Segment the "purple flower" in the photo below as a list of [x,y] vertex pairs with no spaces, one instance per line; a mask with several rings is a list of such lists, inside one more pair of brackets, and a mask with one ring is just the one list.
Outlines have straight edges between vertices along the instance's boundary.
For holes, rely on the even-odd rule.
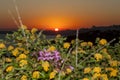
[[60,53],[57,51],[50,52],[45,50],[43,51],[39,51],[39,55],[38,60],[48,60],[46,61],[52,60],[56,62],[60,60],[61,58]]

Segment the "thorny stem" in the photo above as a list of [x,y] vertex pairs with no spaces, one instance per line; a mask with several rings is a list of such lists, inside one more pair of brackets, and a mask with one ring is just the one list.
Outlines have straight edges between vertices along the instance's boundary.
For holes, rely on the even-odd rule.
[[105,45],[101,47],[94,52],[92,53],[82,61],[81,60],[80,64],[84,62],[97,52],[98,52],[106,46],[110,44],[117,39],[114,39],[116,38],[113,39],[110,41]]

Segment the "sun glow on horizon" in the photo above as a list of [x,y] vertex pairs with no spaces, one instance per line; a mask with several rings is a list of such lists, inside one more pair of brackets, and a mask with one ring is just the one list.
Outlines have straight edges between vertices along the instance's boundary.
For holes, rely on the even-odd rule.
[[53,29],[57,32],[59,31],[59,28],[57,28]]

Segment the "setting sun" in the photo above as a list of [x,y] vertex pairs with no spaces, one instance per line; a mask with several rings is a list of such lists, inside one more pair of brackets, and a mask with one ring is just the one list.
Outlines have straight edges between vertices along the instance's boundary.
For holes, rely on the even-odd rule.
[[54,29],[56,32],[60,30],[57,28]]

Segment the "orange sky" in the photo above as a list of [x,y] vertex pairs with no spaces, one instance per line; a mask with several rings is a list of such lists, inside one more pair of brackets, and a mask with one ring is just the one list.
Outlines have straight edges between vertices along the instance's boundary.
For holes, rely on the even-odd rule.
[[[120,0],[16,0],[16,3],[19,9],[20,14],[22,19],[22,22],[26,25],[30,27],[35,27],[41,29],[53,29],[57,27],[61,29],[74,29],[86,27],[90,27],[93,25],[99,26],[103,25],[107,25],[120,24],[120,5]],[[10,10],[17,21],[17,14],[15,10],[15,6],[13,0],[0,0],[0,30],[4,29],[8,30],[9,29],[17,28],[9,13],[8,14],[8,10]]]

